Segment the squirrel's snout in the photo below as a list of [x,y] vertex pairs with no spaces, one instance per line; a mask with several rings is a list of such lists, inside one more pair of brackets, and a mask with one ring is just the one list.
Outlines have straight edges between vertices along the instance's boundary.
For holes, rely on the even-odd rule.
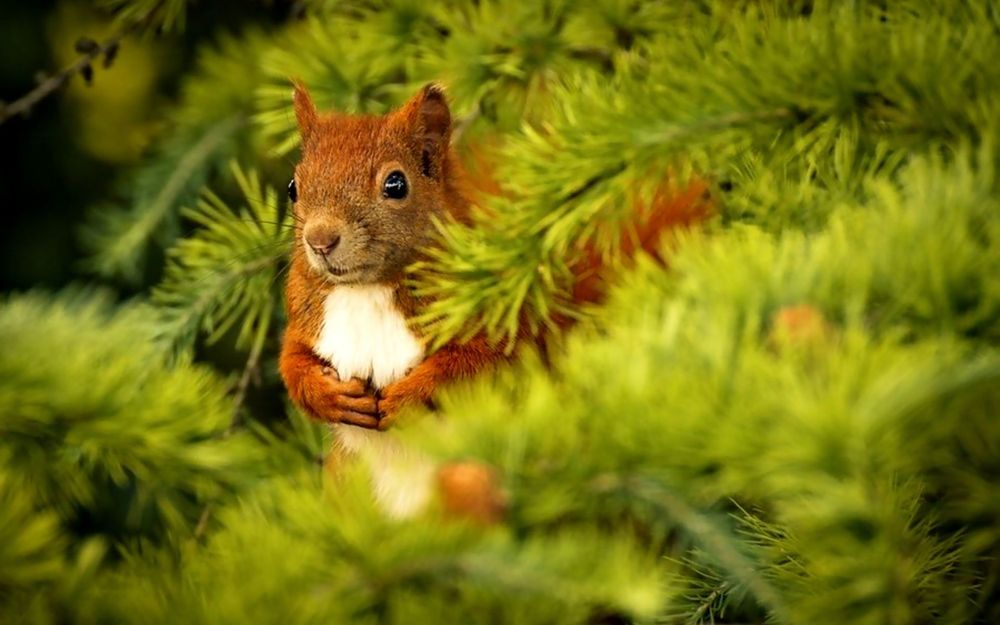
[[370,281],[379,276],[383,268],[383,258],[372,252],[370,235],[344,220],[327,218],[306,223],[303,228],[301,242],[307,261],[317,273],[336,283],[353,283]]
[[332,253],[337,247],[341,240],[341,235],[339,231],[331,227],[307,228],[303,236],[305,241],[315,253],[325,257]]

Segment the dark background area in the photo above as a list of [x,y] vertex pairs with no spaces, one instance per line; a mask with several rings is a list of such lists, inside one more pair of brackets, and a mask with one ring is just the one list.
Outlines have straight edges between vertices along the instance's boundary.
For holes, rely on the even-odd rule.
[[[64,88],[42,101],[27,118],[15,117],[0,125],[2,223],[0,227],[0,291],[23,290],[34,287],[55,288],[77,281],[95,279],[81,269],[82,250],[77,233],[88,209],[116,199],[116,193],[131,168],[141,162],[141,155],[130,162],[108,162],[83,149],[77,139],[80,121]],[[53,40],[50,24],[53,14],[66,4],[79,4],[82,10],[93,11],[98,18],[108,19],[87,3],[74,0],[4,0],[0,7],[0,100],[11,103],[34,88],[40,72],[52,74],[61,68],[54,51],[72,49],[77,38],[87,36],[100,39],[83,26],[74,35]],[[156,38],[158,75],[150,101],[161,104],[176,98],[180,77],[195,62],[194,51],[200,42],[218,36],[221,28],[235,33],[251,22],[265,26],[286,20],[295,5],[289,1],[255,2],[244,0],[202,0],[191,5],[183,34],[168,33]],[[94,85],[119,79],[115,72],[95,68]],[[123,58],[136,43],[125,40],[118,55]],[[149,122],[155,123],[156,111],[167,107],[149,107]]]

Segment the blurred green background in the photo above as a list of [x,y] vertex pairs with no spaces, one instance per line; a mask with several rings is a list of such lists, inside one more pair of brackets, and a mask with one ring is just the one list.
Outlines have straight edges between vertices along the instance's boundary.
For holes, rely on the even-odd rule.
[[[180,77],[193,66],[198,45],[227,32],[236,33],[249,24],[276,25],[296,16],[298,9],[293,1],[248,2],[244,0],[215,0],[191,4],[183,32],[157,37],[128,36],[111,68],[96,67],[92,84],[88,87],[79,76],[35,107],[28,118],[15,117],[0,125],[0,143],[4,148],[0,185],[5,218],[0,230],[0,291],[21,290],[34,286],[57,287],[79,280],[93,281],[96,277],[82,270],[80,259],[84,255],[77,232],[88,208],[121,199],[123,183],[164,128],[162,113],[176,97]],[[0,41],[4,42],[0,62],[0,100],[11,103],[34,88],[41,73],[51,75],[80,56],[73,48],[81,36],[102,41],[114,32],[110,13],[80,0],[8,0],[0,4]]]
[[[25,118],[2,123],[4,220],[0,225],[0,289],[8,292],[0,308],[0,624],[339,623],[574,623],[992,624],[1000,618],[1000,446],[1000,35],[1000,4],[994,0],[592,0],[67,0],[0,5],[0,98],[9,103],[73,59],[80,36],[99,41],[146,14],[168,30],[126,40],[112,69],[95,68],[93,87],[76,78]],[[670,269],[646,259],[620,273],[606,305],[590,311],[543,364],[537,356],[440,395],[438,418],[421,418],[390,433],[441,468],[494,471],[511,504],[500,526],[468,527],[435,506],[409,521],[390,518],[373,501],[369,476],[359,466],[323,480],[330,431],[287,404],[276,361],[285,320],[281,290],[293,222],[283,195],[298,149],[288,78],[308,84],[320,110],[383,113],[430,80],[446,84],[464,161],[495,149],[502,189],[468,227],[450,223],[434,261],[416,272],[415,289],[432,297],[428,337],[514,333],[523,320],[550,323],[575,286],[570,267],[603,241],[609,251],[669,180],[691,175],[708,186],[718,214],[696,232],[678,232],[664,249]]]

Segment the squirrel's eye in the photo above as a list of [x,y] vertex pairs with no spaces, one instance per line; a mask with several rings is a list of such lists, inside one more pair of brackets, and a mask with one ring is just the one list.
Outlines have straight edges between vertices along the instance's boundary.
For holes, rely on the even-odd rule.
[[408,186],[406,178],[402,172],[397,170],[390,173],[386,178],[384,182],[382,191],[383,197],[391,199],[401,199],[405,198],[408,192]]
[[293,203],[297,201],[297,189],[296,184],[293,178],[289,183],[287,188],[288,196]]

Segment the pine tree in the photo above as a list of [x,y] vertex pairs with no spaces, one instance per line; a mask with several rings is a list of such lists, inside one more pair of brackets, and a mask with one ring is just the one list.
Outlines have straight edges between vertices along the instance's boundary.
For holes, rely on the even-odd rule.
[[[1000,6],[988,0],[653,2],[310,0],[280,28],[226,35],[204,49],[163,121],[167,129],[142,166],[126,175],[128,204],[97,207],[82,229],[95,279],[141,290],[125,302],[96,287],[4,296],[0,314],[0,621],[97,623],[564,622],[988,623],[1000,620],[1000,421],[1000,168]],[[320,467],[329,436],[284,401],[275,362],[282,317],[281,284],[292,234],[292,217],[280,193],[297,147],[288,86],[292,77],[309,85],[320,107],[355,112],[385,112],[430,79],[445,83],[457,118],[456,145],[471,162],[486,149],[494,153],[504,194],[486,199],[470,225],[440,224],[440,248],[410,272],[413,288],[436,299],[419,321],[437,342],[485,331],[499,341],[526,320],[537,330],[565,312],[581,319],[546,362],[528,351],[496,375],[444,390],[436,418],[410,418],[399,434],[443,465],[468,462],[495,472],[508,500],[502,523],[486,527],[449,517],[438,504],[412,520],[388,519],[373,502],[361,467],[330,479]],[[704,227],[662,241],[668,268],[646,257],[624,266],[605,306],[568,310],[571,264],[592,247],[619,264],[616,242],[663,184],[707,183],[716,214]],[[113,0],[122,28],[175,33],[185,27],[185,1]],[[211,357],[214,344],[230,345],[243,359],[237,366]]]

